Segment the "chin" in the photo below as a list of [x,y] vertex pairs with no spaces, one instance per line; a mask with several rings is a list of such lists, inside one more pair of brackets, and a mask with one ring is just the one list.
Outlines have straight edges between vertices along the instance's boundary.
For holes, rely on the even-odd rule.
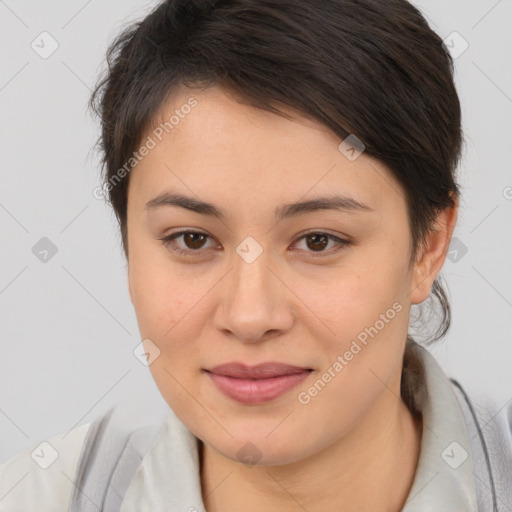
[[[284,436],[273,439],[265,439],[265,436],[259,437],[249,437],[246,435],[240,438],[236,436],[222,445],[218,445],[215,443],[206,443],[216,451],[225,457],[235,462],[241,463],[248,467],[280,466],[294,463],[314,453],[314,447],[304,447],[302,442],[301,450],[297,450],[299,443],[295,440],[293,436]],[[288,443],[285,442],[287,437]]]

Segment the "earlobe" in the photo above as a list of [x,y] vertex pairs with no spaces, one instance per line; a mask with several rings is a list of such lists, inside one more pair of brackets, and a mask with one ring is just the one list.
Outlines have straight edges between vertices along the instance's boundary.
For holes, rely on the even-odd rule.
[[410,298],[412,304],[418,304],[427,299],[429,295],[434,282],[444,264],[458,216],[458,203],[453,207],[447,207],[439,213],[435,224],[429,233],[424,247],[414,266],[411,284]]

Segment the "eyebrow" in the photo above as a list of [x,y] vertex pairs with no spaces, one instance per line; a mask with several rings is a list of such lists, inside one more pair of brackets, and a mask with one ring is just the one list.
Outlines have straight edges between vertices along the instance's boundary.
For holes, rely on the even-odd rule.
[[[348,212],[353,212],[376,211],[367,205],[353,198],[336,194],[325,197],[319,197],[305,201],[285,204],[275,209],[275,215],[276,219],[281,220],[302,214],[316,211],[327,210],[332,210]],[[161,207],[176,206],[192,211],[199,214],[210,216],[222,219],[226,219],[226,213],[220,208],[210,203],[199,200],[189,196],[168,192],[164,192],[149,201],[145,204],[145,210],[150,211]]]

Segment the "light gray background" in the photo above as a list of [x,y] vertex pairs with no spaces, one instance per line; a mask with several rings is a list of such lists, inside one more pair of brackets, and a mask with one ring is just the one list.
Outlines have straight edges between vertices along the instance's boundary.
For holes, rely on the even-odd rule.
[[[92,191],[99,183],[98,157],[92,150],[99,128],[88,114],[86,104],[103,62],[106,47],[125,24],[144,15],[156,2],[135,0],[44,1],[0,0],[0,144],[0,341],[0,463],[26,447],[91,420],[117,403],[129,403],[145,422],[161,419],[168,409],[146,368],[131,353],[140,340],[136,320],[127,290],[126,268],[113,215],[103,201],[94,198]],[[471,390],[493,401],[496,412],[512,399],[512,171],[512,69],[510,65],[512,4],[511,0],[438,0],[414,3],[425,13],[433,29],[444,39],[456,31],[469,43],[469,48],[456,59],[456,81],[462,104],[467,145],[459,173],[463,194],[456,236],[461,242],[441,272],[448,284],[453,312],[453,325],[446,339],[430,349],[448,374],[459,379]],[[43,30],[49,32],[59,45],[53,54],[44,60],[30,46]],[[49,237],[59,251],[44,264],[31,251],[40,238]]]

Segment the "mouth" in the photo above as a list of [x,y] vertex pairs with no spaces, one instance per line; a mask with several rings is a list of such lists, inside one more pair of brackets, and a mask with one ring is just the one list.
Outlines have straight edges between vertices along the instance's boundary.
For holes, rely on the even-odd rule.
[[278,398],[297,386],[307,378],[314,370],[310,368],[294,366],[281,363],[270,362],[253,366],[249,366],[242,363],[230,363],[219,365],[205,371],[218,390],[228,397],[238,402],[246,404],[258,404],[268,402]]

